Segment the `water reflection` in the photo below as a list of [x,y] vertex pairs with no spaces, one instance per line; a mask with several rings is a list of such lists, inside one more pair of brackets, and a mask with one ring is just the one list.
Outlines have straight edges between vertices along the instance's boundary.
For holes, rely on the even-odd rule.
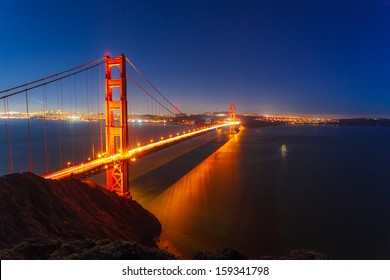
[[163,225],[163,233],[161,237],[161,247],[167,247],[172,251],[185,257],[190,257],[196,250],[209,249],[229,245],[236,231],[236,224],[235,226],[237,203],[237,189],[239,185],[237,181],[238,136],[234,135],[228,142],[179,180],[149,203],[143,206],[156,215]]
[[[390,196],[389,181],[386,171],[390,169],[390,148],[387,144],[390,134],[389,128],[295,127],[245,129],[225,143],[223,135],[187,153],[188,147],[184,147],[180,156],[170,161],[153,171],[146,173],[130,185],[134,198],[158,217],[164,227],[160,245],[189,259],[197,250],[216,250],[226,246],[231,246],[250,257],[285,254],[294,249],[309,249],[327,254],[337,259],[388,259],[390,250],[389,201]],[[155,162],[158,157],[165,160],[166,155],[156,154],[154,159],[145,159],[149,163]],[[286,146],[285,157],[282,151],[282,145]],[[178,150],[178,146],[171,149]]]

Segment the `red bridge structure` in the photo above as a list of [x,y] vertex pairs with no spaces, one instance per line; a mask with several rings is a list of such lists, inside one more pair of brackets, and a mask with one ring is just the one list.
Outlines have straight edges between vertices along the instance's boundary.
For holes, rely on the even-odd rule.
[[[220,119],[208,124],[204,123],[188,126],[177,125],[185,123],[185,114],[151,83],[142,73],[125,55],[111,58],[109,55],[59,73],[5,90],[0,91],[0,100],[3,104],[3,112],[0,111],[0,148],[0,174],[29,171],[37,173],[48,179],[64,179],[72,177],[86,178],[99,173],[106,172],[106,187],[121,196],[131,198],[128,181],[131,162],[138,158],[174,144],[219,128],[227,127],[230,133],[235,133],[235,129],[240,123],[236,118],[236,105],[231,103],[229,118]],[[150,124],[160,124],[152,135],[144,135],[140,126]],[[132,87],[133,94],[129,97],[128,82]],[[133,73],[125,72],[128,64]],[[103,84],[101,76],[105,76]]]

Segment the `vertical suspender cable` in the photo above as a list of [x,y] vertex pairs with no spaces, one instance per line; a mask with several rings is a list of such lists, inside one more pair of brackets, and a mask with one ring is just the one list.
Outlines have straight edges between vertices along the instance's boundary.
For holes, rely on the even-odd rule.
[[93,117],[92,112],[93,108],[92,103],[91,105],[93,99],[90,96],[91,94],[89,86],[90,80],[89,70],[87,70],[86,73],[86,82],[87,100],[87,113],[89,117],[89,124],[88,122],[90,133],[91,131],[91,139],[92,151],[90,156],[88,157],[91,159],[95,158],[94,157],[94,136],[93,123],[92,125]]
[[[78,119],[77,104],[77,83],[76,76],[73,76],[74,84],[74,98],[75,110],[75,114],[76,120]],[[75,164],[74,151],[74,138],[72,138],[72,164]]]
[[6,115],[6,119],[5,117],[6,123],[6,134],[7,142],[9,149],[8,147],[9,154],[8,152],[9,157],[8,164],[9,172],[10,174],[13,173],[14,168],[13,167],[12,145],[11,138],[11,137],[9,125],[9,113],[8,102],[8,98],[5,98],[4,101],[4,111]]
[[26,107],[27,119],[28,137],[28,145],[29,163],[29,171],[32,172],[33,172],[32,156],[31,141],[31,135],[30,122],[29,107],[27,91],[26,89],[25,93]]
[[[83,109],[83,88],[82,75],[80,75],[80,85],[81,89],[80,94],[81,101],[80,102],[81,110],[82,114],[84,114]],[[85,156],[85,132],[83,128],[82,131],[82,161],[84,161],[86,157]]]
[[[58,129],[59,139],[60,165],[62,169],[63,164],[64,148],[62,136],[64,127],[64,109],[63,86],[62,79],[70,77],[96,67],[104,63],[105,58],[101,58],[91,62],[54,75],[25,84],[2,91],[0,91],[0,99],[4,99],[5,123],[5,131],[8,147],[8,172],[13,174],[14,170],[11,135],[11,129],[9,105],[9,97],[20,94],[21,96],[24,92],[25,97],[26,109],[28,140],[27,139],[29,162],[29,170],[33,172],[32,148],[31,119],[30,121],[31,115],[30,111],[31,105],[29,102],[29,91],[33,89],[41,87],[42,89],[43,105],[42,103],[43,110],[44,126],[46,173],[50,173],[50,135],[50,131],[47,129],[50,127],[49,120],[49,115],[57,116],[57,120],[59,120],[61,125]],[[48,111],[49,107],[48,103],[47,90],[46,85],[60,81],[60,88],[57,82],[57,114],[53,114]],[[87,98],[90,99],[90,85],[87,83]],[[72,106],[72,96],[70,96],[70,106]],[[75,94],[75,104],[77,104],[76,99],[76,91]],[[83,139],[83,147],[85,144],[85,139]],[[94,134],[92,130],[92,138],[94,138]],[[85,154],[85,149],[83,149],[83,153]],[[73,150],[73,141],[72,143],[72,150]],[[74,152],[72,151],[72,159]],[[59,97],[59,90],[61,94]],[[93,142],[93,149],[94,147],[94,140]]]
[[61,140],[62,142],[61,127],[61,118],[62,118],[61,114],[60,105],[59,88],[59,84],[58,82],[56,86],[57,88],[57,114],[56,118],[58,123],[57,127],[58,133],[58,143],[59,151],[59,165],[61,169],[62,167],[62,153],[61,149],[62,145]]
[[42,88],[43,104],[44,115],[45,123],[44,129],[45,147],[45,153],[46,169],[46,173],[49,173],[50,171],[50,153],[49,148],[48,133],[48,129],[47,110],[47,99],[46,92],[46,88],[45,84]]
[[135,118],[134,102],[133,98],[134,94],[132,95],[130,90],[131,84],[132,83],[128,83],[128,95],[127,93],[128,99],[128,107],[130,111],[130,113],[129,115],[131,116],[132,120],[130,124],[131,131],[130,136],[130,142],[129,142],[132,147],[137,147],[138,139],[137,140],[137,135],[135,129],[135,123],[133,122]]
[[[70,158],[71,156],[71,161],[68,161],[67,166],[68,168],[70,163],[72,163],[73,165],[74,145],[74,128],[72,124],[70,124],[71,149],[71,153]],[[74,114],[73,111],[72,94],[73,96],[72,85],[72,78],[70,78],[69,81],[69,91],[70,105],[69,112],[72,114]]]
[[60,165],[62,169],[63,163],[66,167],[66,164],[64,160],[63,159],[63,146],[62,137],[64,129],[64,113],[63,88],[63,81],[62,78],[59,82],[60,86],[60,106],[61,110],[60,119],[61,135],[60,148]]
[[139,107],[139,102],[137,99],[138,94],[136,92],[137,88],[135,87],[134,86],[133,93],[133,99],[134,117],[135,121],[136,121],[134,125],[135,137],[136,145],[141,142],[139,135],[139,125],[138,120],[140,120]]
[[102,96],[101,92],[100,75],[101,68],[100,66],[96,69],[98,69],[97,76],[98,94],[98,118],[100,131],[99,135],[100,143],[100,153],[103,153],[103,120],[100,119],[100,114],[103,113],[103,107],[102,109],[103,104],[101,101]]

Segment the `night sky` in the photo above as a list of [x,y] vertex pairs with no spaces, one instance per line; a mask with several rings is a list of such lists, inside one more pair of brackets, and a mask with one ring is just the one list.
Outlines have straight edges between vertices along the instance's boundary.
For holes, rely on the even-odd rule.
[[227,110],[230,103],[236,103],[239,113],[281,114],[390,117],[390,0],[356,0],[352,1],[312,0],[202,1],[152,1],[146,0],[130,1],[78,1],[2,0],[0,4],[0,90],[59,72],[103,56],[108,51],[113,57],[124,52],[154,84],[185,112],[192,113],[198,112]]

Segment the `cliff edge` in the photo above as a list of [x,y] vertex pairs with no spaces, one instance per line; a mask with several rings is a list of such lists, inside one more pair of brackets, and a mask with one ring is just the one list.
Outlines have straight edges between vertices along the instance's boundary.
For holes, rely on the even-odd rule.
[[71,179],[62,181],[52,180],[46,180],[32,173],[25,173],[21,174],[13,174],[0,177],[0,250],[11,247],[32,238],[69,240],[96,239],[124,240],[145,245],[154,245],[154,240],[161,232],[161,225],[155,216],[146,210],[135,201],[123,198],[95,184],[88,184],[76,179]]

